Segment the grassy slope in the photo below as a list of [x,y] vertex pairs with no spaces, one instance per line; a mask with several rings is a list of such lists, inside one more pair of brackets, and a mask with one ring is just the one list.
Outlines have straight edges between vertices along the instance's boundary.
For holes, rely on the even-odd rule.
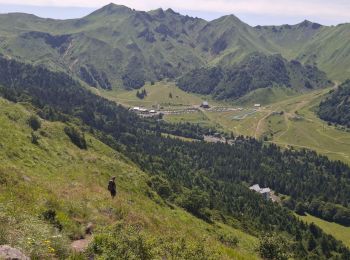
[[350,227],[345,227],[341,225],[338,224],[325,221],[316,217],[310,216],[312,215],[309,215],[305,216],[299,216],[302,220],[308,223],[313,223],[320,227],[321,228],[327,233],[333,235],[335,238],[340,240],[344,242],[344,244],[350,247]]
[[[146,89],[148,95],[144,99],[140,99],[136,97],[137,90],[131,91],[124,91],[120,90],[112,91],[107,91],[92,89],[95,93],[97,93],[107,98],[115,101],[128,107],[138,106],[142,106],[148,108],[157,107],[158,104],[165,109],[169,108],[173,109],[177,109],[186,108],[194,106],[198,106],[204,101],[209,99],[206,97],[185,92],[180,89],[176,87],[174,83],[168,82],[162,81],[164,82],[159,82],[152,86],[148,84],[142,89]],[[219,103],[210,99],[210,104],[218,105]],[[172,98],[168,97],[170,92],[172,94]]]
[[273,103],[287,98],[296,95],[298,95],[298,93],[292,89],[288,88],[284,88],[280,87],[282,88],[272,88],[258,89],[251,92],[241,98],[236,102],[235,103],[240,105],[247,106],[258,104],[265,105]]
[[299,53],[299,58],[304,61],[315,61],[318,65],[320,69],[326,71],[330,78],[340,80],[342,81],[348,79],[350,70],[349,68],[350,64],[350,24],[345,24],[341,25],[329,27],[323,30],[315,37],[302,49],[302,53]]
[[[149,233],[156,236],[172,236],[181,235],[187,239],[200,241],[203,237],[207,237],[207,247],[211,247],[222,252],[224,256],[237,259],[252,259],[256,258],[254,250],[258,239],[222,224],[209,225],[178,208],[171,209],[163,203],[157,196],[152,200],[144,194],[151,192],[145,182],[148,176],[122,156],[87,134],[88,150],[84,152],[73,145],[63,131],[64,125],[60,123],[50,122],[43,122],[40,136],[39,145],[32,144],[30,139],[31,129],[27,126],[26,121],[32,112],[30,108],[26,109],[21,105],[16,105],[0,99],[0,209],[0,243],[8,243],[23,249],[26,253],[33,256],[37,255],[50,257],[56,252],[63,251],[69,245],[69,238],[74,239],[83,235],[83,229],[88,222],[95,223],[98,232],[107,226],[121,219],[128,223],[138,223]],[[52,227],[38,217],[41,213],[50,208],[55,208],[58,220],[64,225],[63,237],[58,236]],[[231,249],[218,242],[214,230],[220,230],[231,233],[239,238],[240,242],[236,249]],[[107,180],[113,175],[117,176],[119,196],[112,202],[105,187]]]

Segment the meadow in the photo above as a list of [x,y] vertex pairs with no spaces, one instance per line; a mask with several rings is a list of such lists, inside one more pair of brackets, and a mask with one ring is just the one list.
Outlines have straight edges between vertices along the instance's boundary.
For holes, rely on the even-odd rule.
[[299,216],[302,220],[308,223],[313,223],[323,229],[323,231],[335,237],[335,238],[344,242],[344,244],[350,247],[350,227],[345,227],[341,225],[334,223],[329,222],[307,214],[306,216]]

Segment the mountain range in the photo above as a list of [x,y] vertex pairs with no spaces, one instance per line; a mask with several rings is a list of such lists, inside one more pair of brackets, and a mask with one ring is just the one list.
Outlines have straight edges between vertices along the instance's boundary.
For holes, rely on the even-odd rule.
[[[172,89],[191,96],[174,86],[174,81],[183,90],[212,96],[217,99],[235,99],[250,92],[254,94],[290,88],[292,93],[321,88],[346,78],[349,62],[349,25],[328,27],[306,21],[296,25],[250,27],[232,15],[209,22],[202,19],[183,16],[170,9],[141,12],[122,6],[110,4],[81,19],[62,20],[44,19],[32,15],[15,13],[0,15],[0,243],[22,250],[31,259],[306,259],[350,259],[349,241],[339,233],[346,233],[350,225],[350,166],[344,162],[331,160],[301,146],[273,144],[267,138],[255,139],[259,124],[265,120],[269,129],[275,123],[278,130],[269,132],[269,137],[287,135],[288,129],[296,126],[301,130],[290,138],[298,139],[310,134],[315,141],[320,136],[301,132],[316,122],[317,118],[308,119],[304,114],[317,112],[321,118],[338,124],[349,125],[348,111],[349,81],[338,87],[317,107],[327,89],[307,93],[297,98],[314,95],[310,101],[313,111],[304,109],[304,101],[287,99],[282,105],[254,109],[254,120],[258,121],[254,138],[228,131],[236,128],[234,124],[222,131],[219,124],[209,125],[166,120],[166,115],[144,117],[116,103],[111,97],[116,93],[135,95],[139,91],[101,91],[140,88],[148,81],[171,80],[166,96],[180,104],[180,98]],[[309,215],[338,229],[323,229],[314,223],[304,222]],[[117,196],[111,199],[107,186],[112,175],[116,177]],[[319,133],[332,137],[331,142],[341,146],[343,141],[324,128]],[[255,183],[267,188],[267,196],[252,191]],[[141,91],[149,98],[152,94],[148,85]],[[241,116],[252,107],[233,110]],[[152,87],[167,87],[162,82]],[[208,110],[195,110],[204,115]],[[182,105],[175,105],[177,114]],[[206,137],[221,141],[209,142]],[[236,123],[232,113],[229,120]],[[222,114],[229,112],[222,108]]]
[[35,65],[43,65],[53,70],[64,71],[91,86],[107,89],[123,87],[129,89],[138,88],[144,85],[145,81],[156,81],[167,78],[175,79],[195,69],[215,66],[230,67],[244,60],[247,56],[257,52],[267,55],[281,54],[286,60],[296,60],[304,64],[316,66],[327,73],[331,80],[345,80],[349,72],[350,58],[350,25],[326,26],[306,21],[296,25],[268,26],[251,27],[231,14],[209,22],[202,19],[182,15],[170,9],[166,10],[159,9],[147,12],[134,10],[124,6],[110,4],[85,17],[78,19],[63,20],[43,19],[30,14],[13,13],[0,15],[0,51],[5,57],[33,63]]

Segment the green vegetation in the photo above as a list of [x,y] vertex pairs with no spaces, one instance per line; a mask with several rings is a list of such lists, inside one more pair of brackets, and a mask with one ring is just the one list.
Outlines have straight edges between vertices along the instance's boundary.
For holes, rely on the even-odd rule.
[[349,115],[350,107],[349,103],[350,91],[350,80],[348,80],[338,87],[335,91],[331,91],[329,97],[322,101],[319,107],[318,113],[321,119],[331,122],[331,123],[343,125],[349,128],[350,126],[350,113]]
[[87,146],[85,138],[83,133],[74,127],[65,127],[64,131],[74,144],[81,149],[87,149]]
[[[331,160],[305,148],[312,148],[333,158],[349,161],[349,138],[346,129],[327,125],[314,114],[328,89],[316,90],[297,95],[298,91],[315,89],[331,83],[316,67],[326,68],[331,63],[318,56],[322,50],[315,48],[304,53],[316,39],[336,29],[307,22],[294,26],[252,28],[231,15],[209,22],[179,15],[170,9],[140,12],[111,4],[84,18],[64,21],[46,20],[29,15],[17,14],[0,15],[0,32],[2,36],[0,47],[0,105],[0,243],[20,248],[33,259],[58,258],[107,258],[116,257],[134,259],[216,259],[220,258],[247,259],[263,258],[278,259],[349,259],[349,248],[316,225],[303,223],[294,213],[308,213],[345,225],[349,225],[350,167],[343,162]],[[154,83],[165,78],[174,79],[180,77],[183,89],[201,94],[212,94],[217,99],[238,99],[235,104],[246,107],[234,108],[228,103],[210,101],[212,110],[199,107],[204,98],[178,89],[171,83]],[[172,123],[153,118],[142,118],[114,103],[172,110],[164,117]],[[281,203],[274,203],[249,190],[249,186],[256,183],[271,188],[281,198]],[[76,256],[70,248],[70,242],[83,238],[89,243],[88,251]],[[106,188],[107,179],[117,175],[118,197],[111,199]],[[208,143],[201,140],[214,133],[218,137],[230,138],[227,143]],[[333,57],[343,66],[342,57],[346,57],[347,46],[337,46],[342,55],[333,52]],[[296,35],[296,47],[290,48],[286,40]],[[326,56],[333,47],[323,46]],[[339,234],[338,238],[347,243],[346,236]],[[347,103],[345,92],[339,100]],[[265,106],[250,106],[257,101]],[[121,86],[134,91],[121,91]],[[296,58],[307,63],[302,65]],[[200,124],[189,124],[186,120]]]
[[289,62],[280,55],[275,55],[269,56],[258,53],[254,53],[245,58],[243,61],[232,67],[220,68],[207,68],[195,69],[182,77],[177,81],[177,85],[182,89],[186,91],[202,94],[211,95],[215,98],[220,100],[229,99],[236,99],[256,89],[270,88],[274,86],[287,87],[298,91],[323,87],[331,85],[325,74],[314,67],[308,65],[304,67],[298,61],[294,61]]
[[137,89],[136,96],[137,97],[140,99],[144,99],[147,95],[147,93],[145,89],[143,89],[140,93]]
[[[167,186],[166,182],[156,181],[147,186],[150,190],[141,189],[154,201],[163,207],[167,205],[171,208],[181,206],[194,216],[214,225],[218,222],[237,228],[256,237],[268,232],[283,234],[286,240],[296,246],[288,247],[288,253],[299,259],[315,255],[322,259],[338,255],[347,257],[348,251],[343,245],[330,236],[325,235],[321,230],[314,232],[310,227],[301,222],[287,209],[264,199],[247,188],[247,184],[258,183],[269,186],[279,192],[290,196],[290,202],[307,201],[317,198],[321,200],[326,196],[329,203],[338,203],[346,207],[348,202],[348,166],[339,162],[333,162],[310,151],[282,151],[275,145],[266,146],[262,143],[250,138],[236,137],[234,145],[222,144],[208,144],[204,142],[185,142],[178,139],[161,137],[167,133],[192,137],[205,135],[205,129],[189,125],[173,125],[151,119],[142,119],[111,102],[91,93],[68,77],[66,84],[55,84],[54,88],[39,84],[41,77],[57,78],[61,80],[60,74],[21,64],[12,61],[7,63],[7,75],[12,76],[12,68],[21,68],[17,76],[25,79],[23,85],[4,84],[2,94],[12,100],[21,101],[28,101],[47,119],[60,118],[64,122],[76,123],[89,132],[88,137],[97,138],[109,146],[133,161],[141,169],[153,176],[159,176],[169,182],[170,195],[161,200],[157,193],[163,194],[163,188],[154,191],[149,188]],[[51,225],[65,225],[59,217],[59,206],[47,205],[43,212],[52,209],[45,220]],[[133,243],[134,239],[141,241],[141,252],[148,252],[146,243],[142,238],[126,237],[127,242],[131,247],[138,246]],[[218,235],[219,239],[234,245],[233,237]],[[86,213],[76,215],[79,209],[73,209],[71,214],[77,219],[82,219]],[[88,141],[88,149],[80,152],[85,153],[93,152]],[[109,254],[112,249],[106,245],[108,251],[101,254]],[[325,192],[312,188],[316,186],[321,187]],[[319,252],[321,242],[325,249]],[[72,163],[69,167],[77,167],[77,163]],[[298,185],[300,179],[304,180],[303,185]],[[74,239],[76,232],[68,235]],[[312,241],[312,247],[307,246],[308,241]],[[43,140],[39,140],[38,150]],[[77,226],[72,224],[72,231]],[[116,168],[110,167],[108,172]],[[117,212],[116,216],[124,215]],[[91,210],[92,215],[97,211]],[[112,161],[114,156],[109,157]]]
[[[159,104],[159,108],[168,109],[180,109],[194,106],[195,105],[199,106],[205,99],[205,97],[194,95],[186,92],[176,87],[174,83],[162,81],[163,82],[158,82],[153,85],[147,84],[145,85],[144,90],[146,91],[147,95],[142,99],[137,98],[137,90],[131,91],[104,91],[100,90],[94,92],[108,99],[115,101],[119,104],[129,107],[138,106],[142,106],[151,109],[157,109]],[[171,93],[172,97],[168,94]]]
[[307,214],[306,216],[299,216],[302,220],[307,222],[308,223],[314,223],[322,229],[322,230],[328,234],[332,235],[337,239],[343,241],[345,245],[350,246],[350,227],[345,227],[341,225],[323,220],[319,218]]
[[[119,238],[113,241],[114,245],[124,246],[142,242],[139,236],[146,237],[152,248],[152,252],[158,256],[167,253],[179,254],[178,260],[184,254],[195,254],[201,252],[207,254],[240,259],[257,259],[255,249],[258,243],[258,239],[222,223],[213,226],[199,220],[177,207],[165,205],[147,184],[149,177],[126,158],[102,143],[88,133],[86,137],[89,149],[82,150],[75,146],[64,132],[66,125],[58,122],[50,122],[43,120],[40,132],[40,140],[38,145],[32,145],[30,139],[31,130],[26,121],[33,116],[33,110],[0,99],[0,142],[1,148],[0,155],[1,160],[0,173],[0,244],[8,244],[23,249],[28,256],[41,259],[57,257],[66,258],[71,254],[70,240],[85,237],[84,230],[90,221],[96,228],[90,251],[102,257],[102,252],[112,254],[117,251],[106,251],[109,243],[105,242],[110,233],[118,231],[117,227],[126,231],[117,233]],[[117,175],[118,197],[112,202],[106,187],[109,177]],[[235,247],[228,246],[220,240],[216,232],[224,232],[238,238],[238,243]],[[137,253],[130,245],[128,253]],[[137,230],[138,234],[130,233],[129,230]],[[172,251],[164,251],[173,245]],[[97,245],[101,245],[100,251],[96,251]],[[154,244],[162,241],[162,244]]]
[[32,115],[34,116],[32,116],[28,119],[28,123],[31,128],[35,131],[38,131],[36,130],[40,129],[41,125],[40,119],[36,116]]
[[349,58],[350,52],[346,36],[349,29],[349,24],[328,27],[306,22],[293,26],[289,25],[253,28],[232,15],[222,17],[211,22],[178,14],[171,10],[160,9],[148,12],[136,11],[126,7],[110,4],[83,18],[66,20],[49,20],[26,14],[0,14],[0,33],[2,37],[0,53],[9,58],[15,58],[38,65],[44,65],[53,70],[66,72],[94,87],[106,90],[123,88],[130,89],[140,88],[148,81],[157,81],[170,78],[175,79],[197,68],[218,66],[231,68],[252,53],[257,52],[269,55],[278,53],[289,60],[298,60],[306,64],[315,65],[327,73],[332,80],[344,80],[349,71]]
[[254,104],[269,105],[277,102],[283,100],[290,98],[294,96],[300,95],[300,92],[299,92],[294,89],[283,87],[282,86],[278,87],[266,88],[254,90],[252,91],[235,101],[235,104],[242,106],[253,106]]

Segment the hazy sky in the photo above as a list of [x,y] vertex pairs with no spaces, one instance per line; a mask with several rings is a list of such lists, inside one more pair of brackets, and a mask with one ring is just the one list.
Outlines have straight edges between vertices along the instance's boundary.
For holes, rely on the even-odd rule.
[[[117,4],[122,4],[140,10],[149,10],[161,7],[165,9],[170,8],[181,13],[204,18],[204,19],[211,20],[226,14],[234,14],[246,22],[252,25],[263,24],[261,25],[271,24],[298,23],[305,19],[329,25],[347,22],[350,22],[350,0],[175,0],[171,1],[167,0],[152,0],[148,1],[136,0],[118,0],[120,1],[112,1]],[[21,12],[32,13],[42,17],[47,17],[63,19],[66,18],[76,18],[81,17],[111,2],[111,0],[0,0],[0,13],[15,12]]]

